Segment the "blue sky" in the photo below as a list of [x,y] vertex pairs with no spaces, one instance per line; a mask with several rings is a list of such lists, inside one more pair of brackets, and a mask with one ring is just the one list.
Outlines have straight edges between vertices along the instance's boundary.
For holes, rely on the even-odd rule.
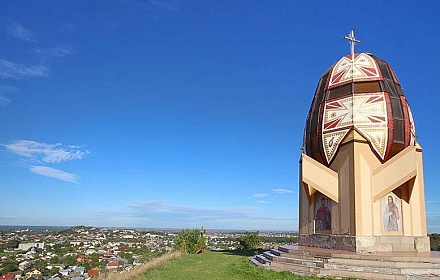
[[342,39],[353,27],[362,44],[356,46],[356,52],[370,52],[388,61],[397,74],[414,114],[419,141],[424,149],[426,207],[430,232],[440,232],[440,191],[438,187],[438,146],[440,113],[437,107],[439,50],[439,3],[435,1],[379,1],[206,1],[184,0],[124,0],[114,1],[2,1],[0,12],[0,225],[80,225],[135,227],[210,228],[260,230],[296,230],[298,226],[298,164],[305,120],[319,78],[327,68],[350,51],[348,42]]

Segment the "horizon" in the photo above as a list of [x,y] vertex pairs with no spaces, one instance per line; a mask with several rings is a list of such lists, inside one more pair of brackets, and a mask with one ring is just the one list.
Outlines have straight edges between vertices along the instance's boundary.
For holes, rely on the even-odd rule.
[[58,225],[71,224],[139,228],[242,228],[246,230],[298,230],[298,167],[306,118],[320,77],[331,65],[350,52],[350,43],[343,39],[353,28],[362,44],[356,44],[355,52],[370,52],[388,62],[399,79],[414,116],[417,138],[423,148],[425,192],[428,232],[440,232],[440,191],[437,187],[437,162],[440,152],[437,146],[440,112],[436,107],[436,66],[439,61],[440,38],[437,34],[440,3],[432,0],[421,3],[354,3],[339,5],[332,3],[279,1],[272,3],[261,1],[209,1],[179,0],[52,1],[41,3],[18,0],[1,4],[0,19],[0,118],[3,127],[0,136],[0,224]]
[[[151,231],[171,231],[175,232],[190,228],[141,228],[135,227],[136,228],[128,227],[107,227],[103,226],[101,227],[77,225],[75,226],[28,226],[6,225],[0,225],[0,230],[7,228],[14,228],[8,230],[18,229],[16,230],[26,229],[30,229],[37,228],[42,230],[46,229],[51,229],[55,230],[57,228],[74,228],[81,227],[99,229],[107,229],[128,230]],[[249,230],[237,229],[225,229],[207,228],[203,228],[208,232],[220,232],[235,233],[239,232],[242,233],[249,232]],[[298,231],[284,230],[250,230],[256,232],[254,231],[265,233],[271,232],[274,233],[298,233]],[[191,228],[192,229],[200,229],[198,228]]]

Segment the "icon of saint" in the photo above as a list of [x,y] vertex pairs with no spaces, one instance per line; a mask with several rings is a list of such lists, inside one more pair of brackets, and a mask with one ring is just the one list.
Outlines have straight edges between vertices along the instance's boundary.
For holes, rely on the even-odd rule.
[[322,196],[321,200],[321,204],[320,208],[316,211],[316,230],[319,231],[324,231],[331,230],[331,213],[329,208],[327,207],[326,202],[326,198]]
[[399,209],[396,205],[392,196],[390,194],[387,199],[388,203],[384,211],[383,216],[383,220],[384,230],[387,231],[399,231],[399,219],[400,221]]

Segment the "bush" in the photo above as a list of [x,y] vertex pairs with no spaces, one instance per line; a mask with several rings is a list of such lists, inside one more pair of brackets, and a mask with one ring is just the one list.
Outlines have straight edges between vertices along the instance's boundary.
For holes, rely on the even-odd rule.
[[238,239],[240,246],[241,249],[246,249],[244,250],[253,249],[257,249],[261,242],[260,240],[259,233],[258,231],[256,232],[246,232],[244,236],[243,236]]
[[434,251],[440,251],[440,234],[436,233],[431,233],[433,234],[429,234],[430,240],[431,250]]
[[204,235],[205,231],[202,227],[202,230],[194,229],[192,230],[186,229],[179,232],[175,240],[174,245],[175,249],[183,253],[187,253],[191,254],[203,252],[206,248],[206,239]]

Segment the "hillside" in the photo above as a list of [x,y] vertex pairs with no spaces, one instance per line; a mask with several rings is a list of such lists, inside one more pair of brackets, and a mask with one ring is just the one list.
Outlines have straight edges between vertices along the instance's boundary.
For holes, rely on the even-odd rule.
[[275,279],[285,280],[296,279],[323,279],[312,277],[303,277],[295,276],[288,272],[277,272],[258,268],[249,262],[248,257],[256,253],[253,251],[229,251],[217,252],[207,251],[201,254],[183,255],[177,258],[171,260],[162,265],[156,267],[134,278],[134,280],[170,279],[189,280],[204,280],[208,279],[213,280],[236,280]]

